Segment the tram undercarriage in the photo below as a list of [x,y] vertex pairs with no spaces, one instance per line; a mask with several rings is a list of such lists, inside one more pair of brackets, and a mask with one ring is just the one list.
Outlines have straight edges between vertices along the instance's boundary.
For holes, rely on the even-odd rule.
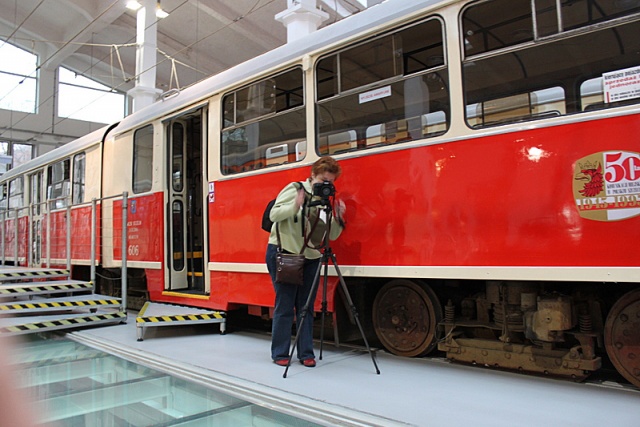
[[605,296],[594,286],[571,287],[567,285],[532,282],[507,282],[497,281],[477,282],[469,287],[453,281],[438,287],[438,296],[427,283],[407,280],[393,280],[383,287],[378,294],[374,303],[374,329],[382,344],[392,353],[405,356],[425,355],[436,347],[452,361],[573,379],[579,381],[601,368],[605,353],[617,369],[629,382],[640,387],[640,362],[635,354],[640,354],[640,290],[631,290],[619,299],[610,292]]
[[596,344],[602,341],[603,324],[600,304],[594,299],[579,300],[556,292],[541,295],[537,285],[533,283],[517,283],[487,282],[485,294],[461,301],[464,311],[456,318],[455,307],[450,299],[444,308],[445,316],[442,325],[445,337],[438,345],[439,350],[445,351],[447,358],[451,360],[502,368],[582,379],[601,367],[601,358],[596,356]]

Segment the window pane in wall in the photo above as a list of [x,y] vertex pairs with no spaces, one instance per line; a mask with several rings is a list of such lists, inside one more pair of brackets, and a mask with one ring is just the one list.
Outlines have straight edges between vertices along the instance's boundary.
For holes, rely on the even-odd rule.
[[31,113],[35,113],[36,99],[36,79],[2,73],[0,73],[0,108],[4,109]]
[[37,56],[12,45],[8,43],[2,43],[0,46],[0,108],[32,113],[36,112],[36,98]]
[[103,123],[114,123],[123,118],[125,114],[125,94],[113,91],[108,87],[90,79],[76,74],[60,66],[59,70],[58,101],[58,116],[68,118]]

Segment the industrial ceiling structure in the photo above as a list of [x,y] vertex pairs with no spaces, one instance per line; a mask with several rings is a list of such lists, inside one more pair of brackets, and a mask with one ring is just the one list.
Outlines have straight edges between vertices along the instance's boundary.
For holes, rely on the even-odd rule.
[[[287,27],[274,16],[301,2],[314,2],[314,6],[328,15],[328,19],[320,24],[320,29],[378,3],[383,0],[163,0],[155,2],[167,15],[155,21],[157,38],[156,69],[156,88],[161,91],[180,89],[282,45],[287,42]],[[134,87],[136,72],[136,48],[137,12],[126,7],[128,0],[0,0],[0,43],[7,42],[39,55],[41,69],[54,70],[61,65],[80,75],[91,78],[119,91],[126,92]],[[0,123],[0,128],[7,129],[11,123]]]

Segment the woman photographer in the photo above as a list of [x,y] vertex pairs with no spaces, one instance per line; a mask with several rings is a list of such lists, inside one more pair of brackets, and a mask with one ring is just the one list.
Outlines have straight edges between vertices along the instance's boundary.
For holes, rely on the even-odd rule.
[[[269,216],[273,222],[266,253],[266,263],[276,292],[272,331],[271,357],[276,364],[283,366],[288,365],[292,328],[295,311],[297,325],[301,323],[302,311],[311,292],[314,279],[322,254],[316,247],[321,246],[327,226],[325,205],[323,197],[313,195],[314,184],[332,183],[341,175],[341,167],[333,157],[326,156],[320,158],[312,165],[310,178],[301,183],[293,182],[284,187],[277,197]],[[289,253],[300,253],[308,235],[309,241],[303,252],[305,258],[303,284],[299,286],[276,282],[276,258],[279,242],[283,251]],[[302,329],[298,331],[297,357],[304,366],[313,368],[316,364],[313,346],[313,304],[317,290],[316,286]],[[334,208],[331,212],[330,240],[337,239],[344,227],[343,216],[346,210],[343,201],[336,200]],[[319,187],[326,190],[328,185]]]

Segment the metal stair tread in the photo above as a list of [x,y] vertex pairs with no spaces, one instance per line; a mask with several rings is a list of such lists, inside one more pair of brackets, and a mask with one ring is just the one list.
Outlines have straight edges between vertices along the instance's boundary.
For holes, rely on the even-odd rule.
[[57,280],[53,281],[31,282],[22,282],[0,283],[0,296],[15,295],[33,295],[59,293],[69,292],[69,293],[93,290],[93,285],[90,281],[72,280]]
[[127,313],[120,311],[88,313],[61,314],[37,316],[19,317],[4,318],[0,320],[0,336],[5,335],[17,335],[31,333],[65,329],[76,327],[88,326],[100,324],[119,323],[125,322],[127,317]]
[[115,307],[121,305],[121,299],[114,297],[96,294],[84,295],[51,298],[37,298],[26,300],[16,299],[12,301],[5,301],[0,303],[0,314],[52,311],[65,311],[79,309],[96,309],[100,307]]

